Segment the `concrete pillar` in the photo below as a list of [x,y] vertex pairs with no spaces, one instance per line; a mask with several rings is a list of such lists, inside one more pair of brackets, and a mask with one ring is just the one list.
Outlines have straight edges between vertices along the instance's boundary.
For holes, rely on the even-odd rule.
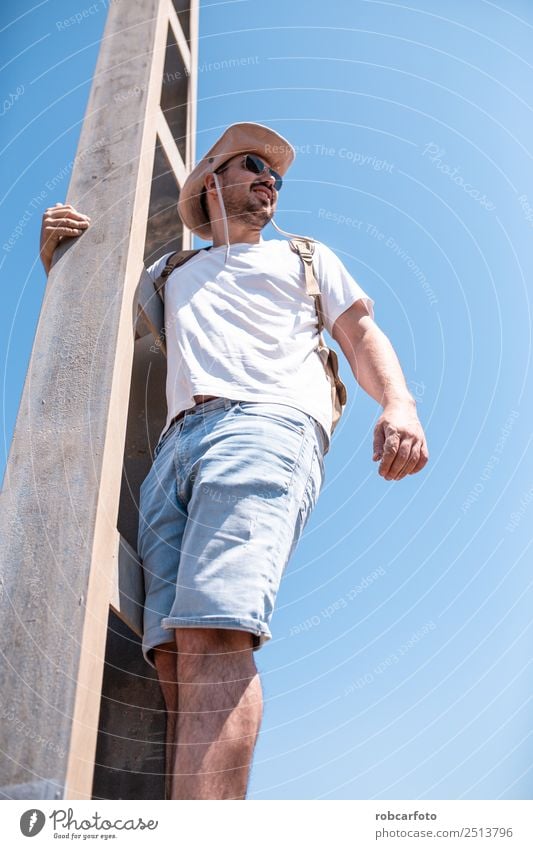
[[[159,384],[159,404],[148,426],[139,431],[134,386],[158,370],[150,368],[146,340],[137,339],[132,319],[137,284],[147,255],[190,244],[190,234],[181,232],[175,208],[165,202],[172,180],[179,184],[193,161],[196,86],[197,2],[185,4],[177,0],[145,0],[141,3],[111,3],[66,201],[91,216],[92,225],[85,234],[58,247],[49,277],[0,498],[0,588],[1,762],[0,793],[6,798],[59,799],[91,799],[107,641],[107,680],[115,681],[128,702],[128,681],[142,708],[148,694],[137,689],[144,665],[154,699],[160,696],[139,651],[137,637],[120,622],[107,640],[110,605],[116,597],[120,540],[118,518],[126,540],[136,532],[135,491],[150,460],[150,448],[165,411]],[[164,69],[180,62],[188,73],[185,88],[163,92]],[[133,789],[122,782],[122,797],[149,791],[141,779],[146,754],[135,761],[138,770]],[[161,749],[163,718],[157,703],[151,740]],[[108,768],[128,771],[121,741]],[[142,724],[132,719],[132,736],[143,735]],[[101,720],[109,717],[109,693]],[[186,106],[174,103],[178,99],[186,92]],[[161,173],[161,160],[170,174]],[[165,365],[158,361],[159,378]]]

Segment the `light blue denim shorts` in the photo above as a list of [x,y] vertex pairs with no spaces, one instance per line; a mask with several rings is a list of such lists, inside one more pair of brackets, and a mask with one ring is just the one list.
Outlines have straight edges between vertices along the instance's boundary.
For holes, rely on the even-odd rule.
[[140,487],[138,552],[142,560],[146,595],[144,612],[143,657],[154,667],[152,648],[175,639],[173,629],[184,627],[211,627],[250,631],[254,650],[272,637],[269,626],[281,577],[318,499],[324,478],[324,452],[327,438],[322,426],[312,416],[288,405],[215,398],[188,411],[164,433],[155,450],[152,468]]

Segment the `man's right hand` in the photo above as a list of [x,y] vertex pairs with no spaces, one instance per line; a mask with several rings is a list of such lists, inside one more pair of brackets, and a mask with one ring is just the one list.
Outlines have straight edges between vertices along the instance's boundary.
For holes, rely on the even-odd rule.
[[63,239],[81,235],[90,225],[90,220],[89,216],[79,213],[69,204],[65,205],[58,202],[53,207],[49,207],[43,214],[40,239],[40,256],[47,274],[50,270],[54,250]]

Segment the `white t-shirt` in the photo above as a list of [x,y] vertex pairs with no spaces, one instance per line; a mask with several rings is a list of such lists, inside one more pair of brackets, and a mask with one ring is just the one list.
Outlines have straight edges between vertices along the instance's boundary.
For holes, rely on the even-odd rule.
[[[277,402],[295,407],[315,417],[324,427],[329,446],[332,418],[330,385],[316,348],[319,339],[315,300],[307,295],[302,261],[284,239],[263,240],[256,244],[232,243],[226,264],[226,245],[204,249],[168,277],[165,284],[165,324],[167,355],[167,373],[166,390],[168,413],[165,431],[174,415],[195,405],[194,395],[212,395],[247,401]],[[358,299],[363,298],[372,319],[374,301],[358,285],[335,254],[324,244],[316,242],[314,257],[314,269],[320,288],[325,327],[330,334],[335,320]],[[146,270],[155,281],[164,268],[169,251]]]

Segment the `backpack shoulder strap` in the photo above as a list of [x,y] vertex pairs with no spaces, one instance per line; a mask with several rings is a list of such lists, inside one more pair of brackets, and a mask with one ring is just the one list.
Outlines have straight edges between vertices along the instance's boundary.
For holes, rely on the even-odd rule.
[[313,259],[315,244],[311,240],[303,238],[292,238],[289,243],[291,248],[294,252],[298,253],[304,266],[306,289],[307,294],[315,299],[315,304],[318,317],[319,333],[321,334],[324,327],[320,288],[313,267]]
[[197,249],[189,250],[185,249],[174,253],[169,256],[163,269],[159,277],[154,282],[154,287],[164,304],[164,287],[167,279],[172,272],[177,268],[185,264],[190,259],[204,249]]

